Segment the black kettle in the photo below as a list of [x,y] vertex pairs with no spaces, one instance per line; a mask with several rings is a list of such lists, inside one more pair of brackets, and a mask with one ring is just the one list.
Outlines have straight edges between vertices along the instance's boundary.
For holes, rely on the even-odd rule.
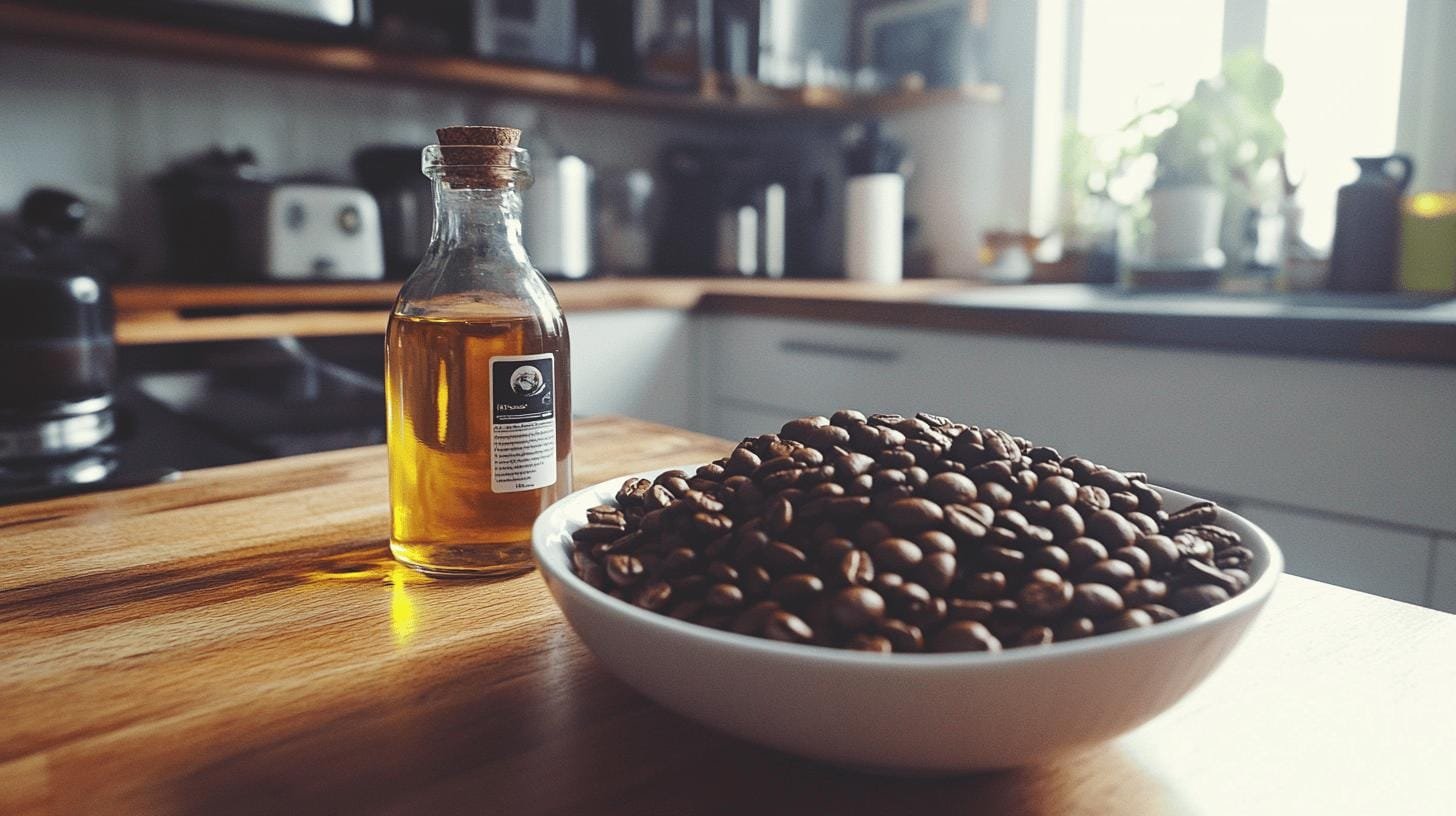
[[1394,288],[1399,239],[1401,199],[1411,180],[1414,168],[1411,159],[1402,153],[1389,156],[1355,158],[1361,172],[1357,179],[1339,190],[1337,198],[1336,227],[1330,256],[1328,288],[1332,290],[1358,292],[1390,291]]

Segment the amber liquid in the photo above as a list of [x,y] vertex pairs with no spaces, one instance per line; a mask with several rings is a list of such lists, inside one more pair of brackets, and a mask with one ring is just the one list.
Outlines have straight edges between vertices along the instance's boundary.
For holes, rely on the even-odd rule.
[[[533,316],[485,315],[466,319],[393,315],[390,320],[386,350],[390,495],[392,521],[390,547],[396,559],[428,573],[444,575],[510,574],[531,568],[530,529],[539,512],[571,489],[571,414],[568,339],[543,332],[542,321]],[[495,356],[555,353],[556,484],[537,489],[500,493],[492,492],[491,451],[490,359]]]

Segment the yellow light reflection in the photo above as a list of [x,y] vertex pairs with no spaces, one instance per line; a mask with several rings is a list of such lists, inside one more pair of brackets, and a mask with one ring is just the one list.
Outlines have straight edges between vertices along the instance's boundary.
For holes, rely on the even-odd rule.
[[449,388],[446,358],[442,357],[439,361],[437,376],[437,386],[436,405],[437,415],[436,432],[438,444],[445,445],[448,438]]
[[420,574],[402,565],[396,564],[385,580],[391,585],[390,614],[391,627],[397,647],[407,646],[417,628],[417,619],[418,615],[414,601],[410,596],[406,585],[425,580]]
[[1418,216],[1429,218],[1444,217],[1456,215],[1456,193],[1443,193],[1427,192],[1411,196],[1407,202],[1407,211]]

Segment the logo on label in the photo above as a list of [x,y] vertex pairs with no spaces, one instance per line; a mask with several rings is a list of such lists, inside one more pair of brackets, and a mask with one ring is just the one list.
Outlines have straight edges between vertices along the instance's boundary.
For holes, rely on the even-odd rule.
[[516,395],[524,397],[533,397],[543,392],[546,387],[544,377],[540,369],[530,365],[524,365],[515,369],[510,378],[510,388]]

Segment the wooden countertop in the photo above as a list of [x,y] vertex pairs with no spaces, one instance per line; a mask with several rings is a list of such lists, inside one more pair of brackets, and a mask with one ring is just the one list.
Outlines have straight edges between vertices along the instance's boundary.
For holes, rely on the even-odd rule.
[[[1351,295],[1316,293],[1262,297],[1195,293],[1134,293],[1075,284],[995,286],[948,279],[912,280],[889,286],[839,280],[640,278],[560,282],[553,285],[567,315],[597,310],[645,308],[851,322],[859,324],[1271,354],[1456,365],[1456,301],[1393,294]],[[320,285],[136,285],[116,287],[118,341],[124,346],[294,336],[382,334],[398,283]]]
[[[995,812],[1016,814],[1437,813],[1456,802],[1456,617],[1295,578],[1286,578],[1246,640],[1206,684],[1160,718],[1116,741],[1040,767],[952,779],[883,779],[805,762],[726,738],[655,706],[606,674],[567,627],[535,573],[497,582],[431,581],[391,564],[385,546],[387,514],[383,450],[364,448],[188,473],[177,483],[0,508],[0,532],[9,562],[0,580],[0,813],[781,813]],[[721,455],[728,442],[631,420],[597,418],[576,425],[577,479],[582,485],[626,472]]]

